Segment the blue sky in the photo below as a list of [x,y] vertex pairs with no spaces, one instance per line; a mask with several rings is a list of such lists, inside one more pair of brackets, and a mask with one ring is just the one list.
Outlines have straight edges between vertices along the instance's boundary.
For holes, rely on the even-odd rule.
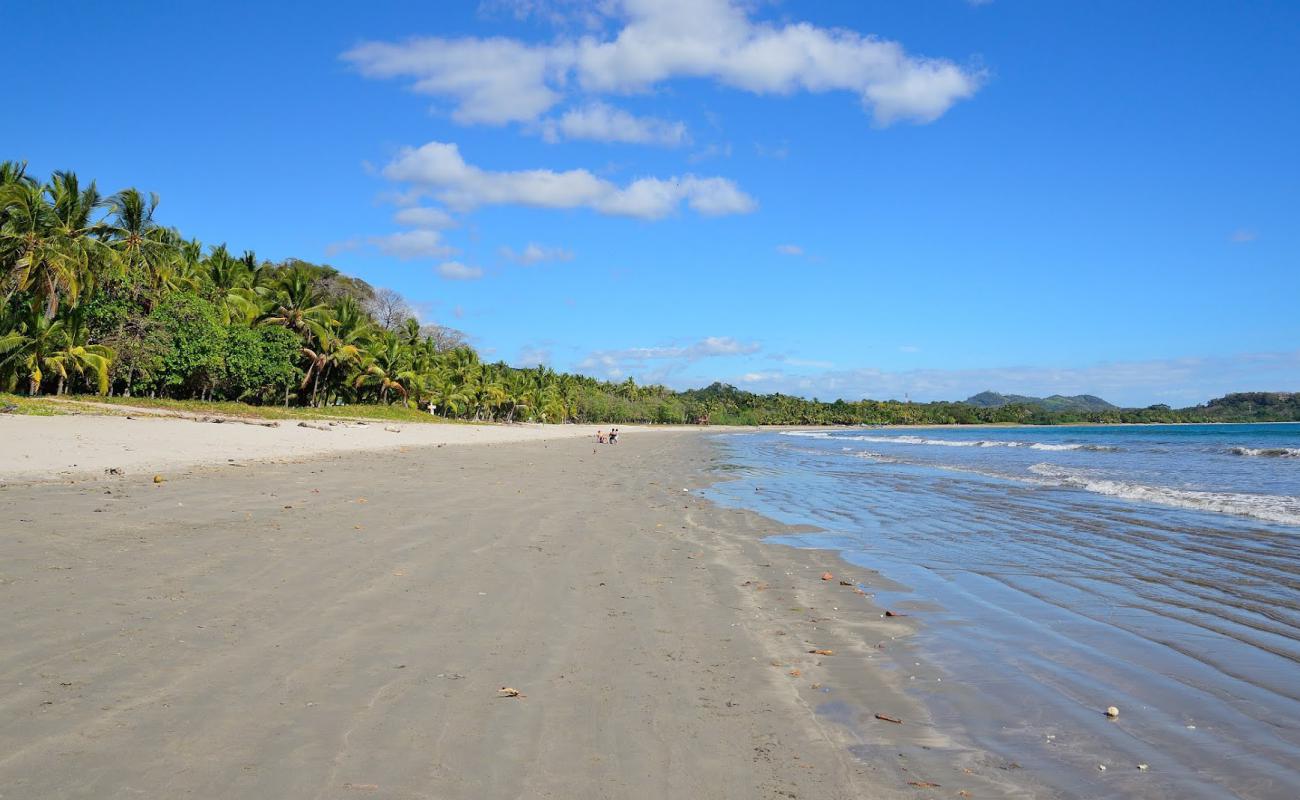
[[986,388],[1034,394],[1092,392],[1124,404],[1196,403],[1231,390],[1300,390],[1300,102],[1300,5],[1287,2],[804,2],[491,0],[481,3],[127,3],[106,4],[0,3],[10,36],[2,53],[10,115],[0,126],[0,158],[26,159],[37,173],[70,168],[110,192],[129,184],[161,194],[160,218],[207,243],[323,262],[404,294],[425,319],[466,330],[486,358],[687,387],[722,380],[750,389],[823,397],[956,399]]

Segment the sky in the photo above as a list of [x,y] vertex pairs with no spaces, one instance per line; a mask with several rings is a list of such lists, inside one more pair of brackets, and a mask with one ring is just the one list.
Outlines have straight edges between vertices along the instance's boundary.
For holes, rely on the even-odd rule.
[[986,389],[1023,394],[1092,393],[1124,405],[1191,405],[1231,391],[1300,391],[1300,3],[1068,2],[965,0],[770,2],[734,0],[496,0],[449,2],[22,3],[0,0],[7,113],[0,121],[0,159],[26,160],[35,174],[69,168],[109,193],[130,185],[161,195],[160,220],[200,240],[276,260],[292,257],[324,263],[405,295],[423,321],[463,329],[485,359],[686,388],[721,380],[749,390],[828,398],[960,399]]

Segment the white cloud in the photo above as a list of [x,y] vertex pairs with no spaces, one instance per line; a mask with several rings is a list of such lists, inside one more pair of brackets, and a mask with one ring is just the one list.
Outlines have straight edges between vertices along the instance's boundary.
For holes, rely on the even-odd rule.
[[440,258],[453,254],[455,249],[443,242],[441,235],[438,231],[417,229],[379,236],[371,236],[366,240],[382,252],[405,260],[423,257]]
[[513,364],[518,367],[530,368],[551,363],[552,353],[550,349],[544,346],[537,345],[537,346],[528,345],[521,348],[517,357]]
[[547,261],[568,261],[573,259],[572,251],[556,247],[550,247],[531,242],[518,252],[507,246],[500,247],[500,253],[504,258],[525,265],[529,265]]
[[1233,243],[1242,244],[1251,243],[1257,239],[1258,235],[1256,231],[1249,229],[1238,229],[1232,233],[1230,239]]
[[544,120],[541,124],[543,138],[552,143],[565,139],[667,146],[674,147],[690,143],[690,138],[684,122],[664,120],[654,117],[640,117],[601,102],[593,102],[581,107],[568,110],[558,118]]
[[401,208],[394,216],[396,222],[416,228],[429,229],[442,229],[456,226],[455,220],[445,211],[437,208],[417,207]]
[[800,256],[804,254],[804,249],[800,246],[792,244],[783,244],[776,247],[777,252],[783,255],[792,256]]
[[326,256],[333,256],[341,253],[355,250],[359,248],[362,244],[361,240],[355,237],[345,240],[326,244],[325,251]]
[[466,163],[454,143],[430,142],[418,148],[404,148],[382,172],[392,180],[422,185],[453,209],[464,211],[485,205],[513,204],[556,209],[589,208],[603,214],[658,220],[676,211],[682,203],[704,215],[747,213],[757,208],[756,202],[728,179],[689,175],[666,178],[640,178],[622,188],[583,169],[558,172],[550,170],[490,171]]
[[419,93],[453,98],[458,105],[451,115],[457,122],[497,124],[535,119],[558,102],[563,95],[547,86],[547,81],[560,76],[556,67],[564,62],[564,46],[533,46],[506,38],[472,38],[450,39],[432,37],[412,39],[399,43],[365,42],[342,55],[364,75],[373,78],[409,77],[415,80],[411,88]]
[[714,143],[707,146],[702,149],[692,153],[687,157],[687,161],[693,164],[698,163],[715,158],[730,158],[733,150],[730,141],[722,144]]
[[445,278],[453,280],[475,280],[481,278],[484,273],[480,267],[467,265],[457,261],[447,261],[438,265],[437,270],[438,274]]
[[690,344],[665,346],[593,351],[577,365],[579,369],[598,373],[608,378],[621,378],[633,370],[644,370],[650,362],[660,362],[661,366],[652,373],[651,378],[658,379],[680,368],[704,358],[749,355],[758,352],[761,348],[758,342],[743,342],[731,337],[706,337]]
[[535,45],[508,38],[417,38],[399,42],[364,42],[341,55],[366,77],[409,79],[415,92],[450,99],[455,105],[452,115],[457,122],[498,124],[536,120],[577,88],[592,94],[643,92],[671,79],[698,78],[757,94],[845,91],[856,95],[879,126],[902,120],[928,123],[977,91],[985,77],[981,70],[964,68],[948,60],[909,55],[899,43],[844,29],[819,27],[805,22],[774,24],[753,20],[740,0],[618,0],[608,5],[622,25],[613,38],[597,33]]

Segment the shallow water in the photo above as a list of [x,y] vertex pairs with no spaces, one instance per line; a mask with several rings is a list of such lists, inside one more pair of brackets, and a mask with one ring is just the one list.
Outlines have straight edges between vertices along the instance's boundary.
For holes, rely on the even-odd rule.
[[[1300,796],[1300,424],[893,430],[848,429],[722,436],[730,461],[741,468],[711,490],[715,499],[759,510],[786,522],[818,525],[824,532],[783,537],[791,545],[835,548],[847,559],[905,584],[910,590],[877,596],[887,607],[915,607],[925,622],[917,641],[935,673],[915,676],[939,724],[963,731],[973,742],[1040,774],[1069,797],[1291,798]],[[930,693],[940,677],[979,691]],[[1108,720],[1101,712],[1110,704],[1121,708],[1119,720]]]

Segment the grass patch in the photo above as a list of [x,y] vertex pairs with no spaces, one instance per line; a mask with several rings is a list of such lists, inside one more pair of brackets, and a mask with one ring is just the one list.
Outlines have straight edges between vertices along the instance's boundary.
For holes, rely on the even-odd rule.
[[65,407],[45,399],[37,397],[37,398],[0,392],[0,409],[10,409],[7,413],[38,416],[52,416],[73,413]]
[[[381,405],[361,404],[314,408],[274,406],[260,406],[231,401],[219,401],[177,400],[161,398],[82,396],[75,396],[67,399],[84,402],[162,411],[177,411],[218,416],[233,416],[280,420],[339,419],[359,419],[375,421],[434,424],[452,422],[415,409],[399,405]],[[74,406],[46,400],[49,405],[66,408]]]

